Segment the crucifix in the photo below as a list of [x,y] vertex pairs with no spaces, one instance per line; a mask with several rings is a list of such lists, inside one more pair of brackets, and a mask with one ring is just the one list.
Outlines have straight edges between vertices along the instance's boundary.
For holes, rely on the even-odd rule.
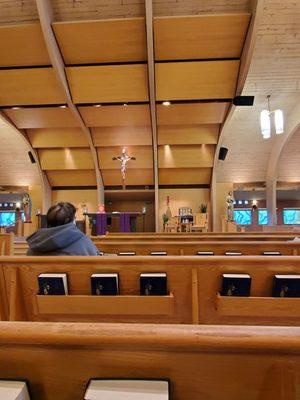
[[123,184],[122,185],[124,190],[125,188],[125,184],[126,170],[126,166],[127,162],[131,160],[135,160],[135,157],[129,156],[126,151],[126,150],[125,146],[122,150],[122,152],[121,156],[113,157],[113,160],[117,160],[121,162],[121,168],[122,180]]

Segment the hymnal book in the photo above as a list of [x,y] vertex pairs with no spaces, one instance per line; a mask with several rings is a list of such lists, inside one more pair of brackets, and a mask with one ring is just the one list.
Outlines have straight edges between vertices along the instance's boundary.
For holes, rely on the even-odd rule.
[[224,296],[240,296],[245,297],[250,296],[251,281],[251,277],[247,274],[223,274],[222,277],[222,286],[221,295]]
[[199,251],[198,250],[197,255],[202,256],[213,256],[214,254],[214,252],[212,251]]
[[91,275],[91,281],[92,295],[110,295],[110,296],[114,295],[118,295],[119,291],[118,284],[118,274],[116,273],[104,273],[100,274],[96,273]]
[[25,381],[4,380],[0,380],[0,399],[7,400],[30,400],[29,394],[26,383]]
[[140,294],[143,295],[158,295],[163,296],[167,295],[167,274],[165,273],[141,273],[140,276]]
[[83,400],[169,400],[169,382],[168,380],[128,379],[92,379],[89,383]]
[[50,274],[41,274],[38,276],[39,290],[39,294],[42,295],[68,295],[68,290],[67,275],[64,273],[57,274],[53,273],[48,273]]
[[235,251],[228,251],[224,254],[227,256],[241,256],[242,254],[241,252]]
[[282,254],[280,252],[276,251],[264,251],[262,254],[266,256],[281,256]]
[[165,251],[153,251],[149,254],[152,256],[166,256],[167,254],[167,252]]
[[118,255],[121,256],[135,256],[136,254],[136,252],[119,252]]
[[274,277],[273,290],[273,297],[300,297],[300,275],[275,275]]

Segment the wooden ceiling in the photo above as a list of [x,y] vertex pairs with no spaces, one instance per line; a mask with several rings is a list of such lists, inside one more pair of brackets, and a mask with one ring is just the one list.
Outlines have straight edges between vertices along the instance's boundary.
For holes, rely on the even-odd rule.
[[[248,11],[249,1],[219,1],[187,2],[180,0],[166,6],[165,2],[154,2],[154,49],[158,144],[159,185],[210,185],[215,148],[218,141],[220,125],[224,122],[230,102],[235,94],[241,55],[251,16]],[[53,0],[55,20],[52,27],[65,64],[66,75],[72,98],[82,117],[83,123],[90,129],[94,146],[97,150],[99,166],[105,186],[121,186],[120,164],[112,158],[120,155],[123,146],[134,159],[128,163],[126,184],[134,186],[153,186],[153,153],[148,83],[146,31],[143,1],[109,5],[99,19],[102,2],[85,0],[74,3],[73,10],[65,1]],[[50,62],[39,23],[29,22],[0,25],[0,105],[6,114],[18,128],[25,129],[32,146],[37,149],[41,165],[53,187],[82,186],[96,186],[96,178],[92,157],[87,138],[69,109],[65,107],[67,100],[60,86]],[[12,0],[15,6],[9,17],[1,15],[0,22],[21,22],[22,12],[17,10],[17,2]],[[36,9],[30,0],[23,7],[35,18]],[[162,105],[163,101],[172,101],[169,106]]]

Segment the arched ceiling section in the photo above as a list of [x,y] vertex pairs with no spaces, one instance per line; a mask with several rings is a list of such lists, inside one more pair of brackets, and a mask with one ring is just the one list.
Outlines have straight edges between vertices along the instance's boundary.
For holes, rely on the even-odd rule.
[[38,170],[37,164],[32,164],[29,158],[28,153],[29,149],[22,138],[16,133],[17,132],[0,118],[0,186],[29,186],[38,184],[42,184]]
[[[209,185],[220,125],[224,121],[229,104],[235,93],[242,51],[250,20],[250,0],[234,1],[179,1],[173,2],[153,1],[154,58],[156,99],[159,182],[160,186],[183,185]],[[128,147],[128,152],[137,159],[128,163],[127,184],[134,186],[150,186],[154,184],[153,163],[153,151],[148,86],[147,51],[144,1],[128,2],[106,2],[95,0],[67,1],[51,0],[54,17],[52,28],[65,65],[66,75],[72,99],[92,137],[92,144],[96,147],[99,167],[106,188],[121,186],[120,164],[112,158],[119,155],[123,146]],[[0,107],[17,127],[25,130],[32,145],[37,151],[42,167],[53,187],[96,187],[95,158],[84,133],[70,109],[66,106],[67,98],[52,67],[39,23],[35,1],[23,2],[12,0],[5,6],[1,2],[0,50],[4,57],[0,59]],[[169,99],[172,104],[167,108],[161,103]],[[18,22],[33,21],[22,25]]]
[[271,109],[281,108],[284,112],[286,121],[297,103],[300,95],[300,44],[299,40],[300,30],[299,20],[300,10],[300,3],[287,1],[272,1],[266,0],[257,35],[257,40],[251,65],[243,93],[245,95],[255,95],[255,102],[254,107],[236,107],[232,118],[226,128],[223,146],[230,148],[225,162],[219,161],[217,178],[218,182],[265,182],[269,158],[276,139],[262,140],[259,123],[260,111],[266,107],[266,95],[271,95]]
[[300,129],[298,129],[291,138],[283,150],[278,163],[278,187],[284,182],[289,182],[300,183]]

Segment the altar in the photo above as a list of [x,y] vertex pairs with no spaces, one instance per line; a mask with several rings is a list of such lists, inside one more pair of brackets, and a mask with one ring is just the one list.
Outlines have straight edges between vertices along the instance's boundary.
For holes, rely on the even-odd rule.
[[89,217],[90,222],[92,226],[92,233],[91,231],[92,236],[105,235],[109,230],[109,225],[111,225],[111,219],[116,218],[119,220],[119,232],[136,232],[136,226],[137,218],[140,217],[142,218],[143,231],[145,231],[145,219],[146,213],[140,212],[104,212],[102,213],[90,213],[84,214]]

